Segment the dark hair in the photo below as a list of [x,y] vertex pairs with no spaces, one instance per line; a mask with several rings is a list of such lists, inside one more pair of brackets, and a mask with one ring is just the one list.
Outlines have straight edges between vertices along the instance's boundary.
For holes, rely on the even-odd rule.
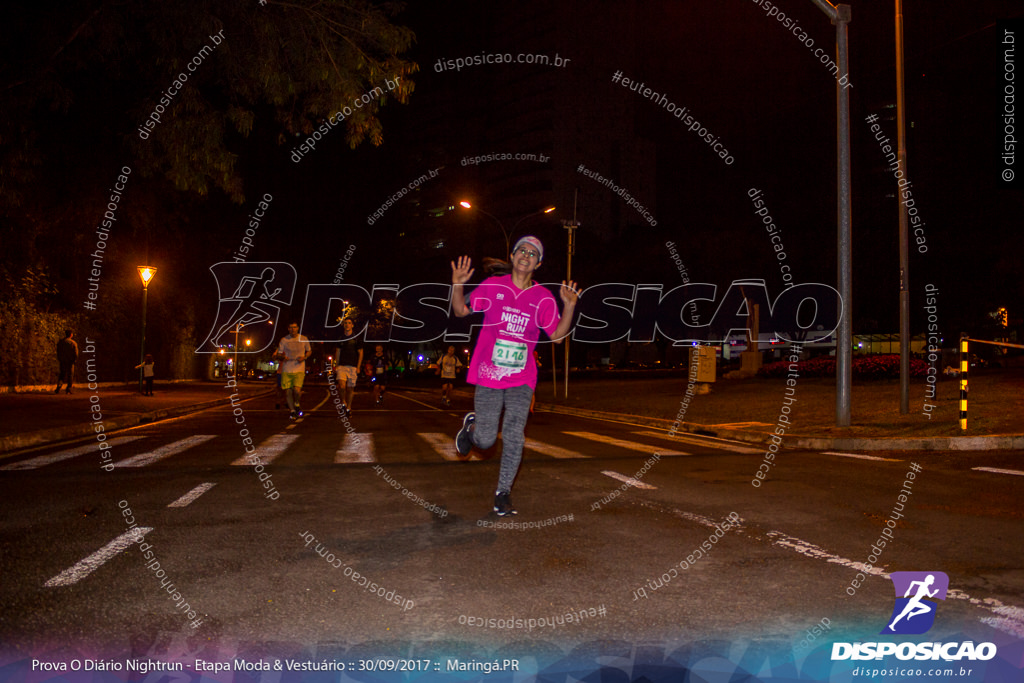
[[71,337],[73,333],[74,332],[70,329],[66,329],[64,330],[65,336],[65,338]]
[[482,259],[482,265],[487,275],[505,275],[512,272],[512,267],[510,263],[501,259],[486,257]]

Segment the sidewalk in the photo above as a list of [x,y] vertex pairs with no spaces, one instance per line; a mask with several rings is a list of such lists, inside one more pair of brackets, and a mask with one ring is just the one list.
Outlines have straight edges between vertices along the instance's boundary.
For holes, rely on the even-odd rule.
[[854,380],[851,395],[851,426],[836,427],[836,388],[834,379],[800,378],[793,388],[786,417],[782,415],[787,383],[782,379],[717,380],[709,394],[693,396],[685,403],[688,384],[684,372],[648,373],[611,373],[579,379],[570,377],[568,399],[560,376],[555,399],[550,378],[537,386],[537,406],[548,411],[623,419],[676,430],[768,445],[781,418],[790,420],[783,434],[783,447],[844,450],[974,450],[1011,449],[1024,451],[1024,369],[1016,368],[976,372],[969,377],[968,430],[962,431],[959,425],[959,382],[948,377],[938,380],[934,399],[927,399],[924,379],[914,379],[910,386],[910,414],[899,414],[900,385],[897,380]]
[[[93,406],[98,406],[106,431],[173,417],[227,402],[230,394],[222,382],[188,381],[190,382],[156,383],[152,397],[139,394],[137,385],[102,385],[94,392],[85,384],[75,386],[71,395],[53,393],[52,386],[47,392],[0,393],[0,413],[3,417],[0,427],[0,457],[7,452],[93,434]],[[243,382],[235,390],[243,399],[273,390],[270,382]]]

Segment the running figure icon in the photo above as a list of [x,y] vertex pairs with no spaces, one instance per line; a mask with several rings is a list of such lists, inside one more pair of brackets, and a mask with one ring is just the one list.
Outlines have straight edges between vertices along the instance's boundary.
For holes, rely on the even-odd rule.
[[890,573],[895,595],[895,602],[888,625],[880,632],[884,634],[922,634],[932,629],[938,609],[938,601],[945,600],[949,584],[949,575],[939,571],[905,571]]
[[907,598],[914,589],[914,586],[918,586],[917,592],[910,600],[899,615],[888,626],[889,630],[894,630],[895,624],[905,617],[908,621],[915,616],[931,612],[935,609],[934,605],[922,602],[923,597],[933,597],[938,593],[938,589],[929,592],[928,588],[934,583],[935,579],[934,575],[930,574],[922,581],[915,581],[911,583],[903,597]]

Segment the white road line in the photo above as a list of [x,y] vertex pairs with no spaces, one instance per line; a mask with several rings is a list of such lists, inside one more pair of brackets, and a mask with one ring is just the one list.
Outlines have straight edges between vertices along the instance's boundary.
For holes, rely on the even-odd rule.
[[392,395],[424,406],[432,411],[439,412],[443,412],[443,409],[429,404],[401,393],[394,393],[388,392],[388,395]]
[[623,482],[637,488],[648,490],[656,490],[657,486],[650,485],[640,481],[632,477],[612,471],[602,471],[602,474]]
[[823,455],[831,455],[861,459],[878,461],[897,462],[901,462],[901,459],[895,459],[885,458],[860,454],[856,454],[837,452],[822,452]]
[[[712,528],[717,528],[723,523],[701,515],[680,510],[673,508],[674,513],[683,518],[696,523]],[[740,522],[743,519],[737,516],[738,522],[733,522],[731,528],[739,530],[743,528]],[[731,518],[725,518],[731,522]]]
[[983,601],[975,598],[971,598],[967,595],[955,590],[948,590],[946,596],[958,599],[967,599],[972,603],[990,611],[998,616],[992,617],[985,617],[980,619],[981,622],[991,627],[1012,635],[1020,639],[1024,638],[1024,609],[1001,603],[998,599],[988,598]]
[[[996,629],[1020,638],[1024,636],[1024,609],[1003,603],[996,598],[975,598],[960,590],[948,589],[947,598],[963,600],[990,612],[996,616],[979,618],[981,622]],[[773,539],[773,544],[798,552],[809,557],[841,565],[860,572],[889,579],[891,575],[876,567],[837,556],[813,544],[777,531],[771,531],[766,534]]]
[[681,456],[690,455],[689,453],[677,451],[661,451],[649,445],[631,441],[622,440],[594,433],[586,432],[563,432],[564,434],[610,445],[625,449],[643,452],[652,454],[656,453],[662,456]]
[[[99,450],[98,444],[92,443],[87,445],[46,455],[40,456],[27,460],[6,465],[0,468],[4,470],[16,470],[33,469],[76,457]],[[120,445],[145,438],[145,436],[121,436],[106,441],[111,447]]]
[[1005,469],[982,467],[976,467],[971,470],[1003,474],[1008,474],[1013,475],[1024,476],[1024,471],[1011,470]]
[[296,440],[300,438],[300,435],[290,434],[277,434],[269,437],[259,445],[254,453],[243,455],[231,463],[232,466],[248,466],[256,464],[253,459],[258,458],[259,464],[265,465],[270,463],[279,456]]
[[786,548],[815,559],[820,559],[837,564],[869,574],[889,579],[889,574],[876,567],[835,555],[813,544],[777,531],[771,531],[766,533],[774,544]]
[[763,426],[772,426],[772,423],[752,422],[737,422],[733,423],[722,423],[711,425],[715,427],[736,428],[741,428]]
[[663,432],[651,431],[635,431],[634,434],[653,437],[686,443],[693,445],[712,448],[719,448],[746,454],[762,454],[765,450],[740,445],[734,442],[713,437],[706,437],[691,435],[667,434]]
[[195,435],[163,446],[153,451],[139,454],[115,463],[113,467],[143,467],[180,453],[193,447],[215,438],[217,435]]
[[375,455],[375,447],[372,433],[351,433],[346,436],[337,449],[334,460],[334,464],[357,463],[370,463],[377,462]]
[[149,532],[154,529],[150,527],[138,527],[121,535],[100,549],[46,582],[44,587],[54,587],[72,585],[97,569],[110,559],[140,540]]
[[465,460],[456,452],[454,439],[451,434],[437,433],[417,433],[417,436],[423,439],[442,457],[446,460],[453,461],[460,461]]
[[187,493],[168,505],[169,508],[177,508],[184,507],[195,501],[201,495],[217,484],[214,483],[204,483],[197,486]]
[[566,459],[570,459],[589,458],[589,456],[583,454],[550,444],[530,439],[525,439],[525,448],[535,451],[553,458]]

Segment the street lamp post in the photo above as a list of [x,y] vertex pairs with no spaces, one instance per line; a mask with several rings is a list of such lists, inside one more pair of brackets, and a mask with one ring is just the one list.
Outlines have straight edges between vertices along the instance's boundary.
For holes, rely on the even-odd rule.
[[142,326],[140,356],[139,381],[139,389],[142,393],[144,380],[145,349],[146,329],[147,296],[148,292],[148,285],[155,275],[157,269],[149,266],[139,266],[137,267],[143,287],[142,310]]
[[500,228],[505,239],[506,247],[505,254],[510,255],[511,251],[510,238],[520,224],[527,219],[538,215],[550,213],[557,209],[553,205],[526,215],[518,219],[511,230],[507,230],[502,221],[492,214],[474,205],[467,200],[463,200],[458,203],[465,209],[474,209],[487,216],[493,220]]
[[[572,274],[572,260],[575,250],[575,231],[580,225],[577,219],[576,212],[578,189],[574,196],[574,202],[573,219],[570,221],[563,221],[563,227],[568,231],[567,256],[568,254],[566,282],[570,282]],[[568,334],[564,340],[565,349],[564,351],[565,357],[564,370],[565,374],[564,381],[564,397],[568,399],[568,388],[570,357],[570,340]]]
[[[899,297],[900,313],[900,414],[909,414],[910,336],[909,249],[908,209],[906,203],[899,201],[899,233],[900,285]],[[908,178],[905,125],[905,93],[902,0],[896,0],[895,6],[897,105],[897,125],[898,167],[904,174],[904,179]]]
[[[851,425],[852,343],[851,314],[852,298],[852,246],[851,209],[852,205],[851,180],[849,98],[845,85],[837,81],[837,166],[838,226],[837,249],[838,285],[842,308],[837,330],[836,365],[837,384],[836,401],[836,425],[842,427]],[[836,27],[837,63],[839,73],[848,74],[848,24],[851,19],[851,7],[847,4],[834,5],[828,0],[812,0],[832,21]]]
[[237,381],[239,376],[238,371],[238,337],[240,330],[245,324],[240,322],[236,324],[234,332],[235,340],[234,338],[233,359],[233,378]]

